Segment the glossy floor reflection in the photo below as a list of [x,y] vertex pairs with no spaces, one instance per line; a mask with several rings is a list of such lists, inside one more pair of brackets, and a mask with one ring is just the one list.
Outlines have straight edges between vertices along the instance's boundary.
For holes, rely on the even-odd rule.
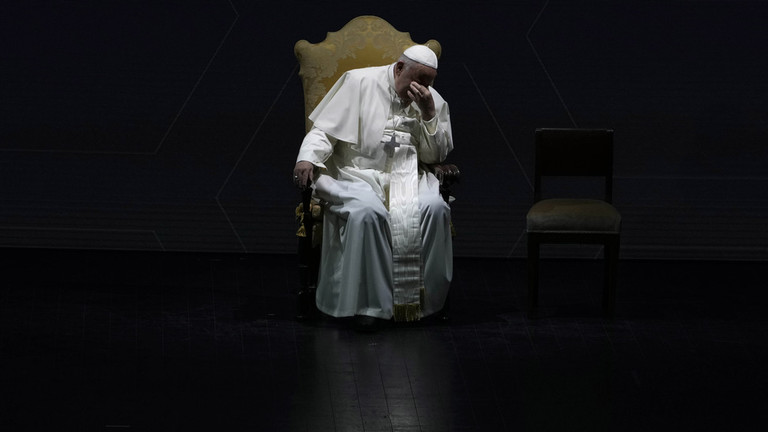
[[541,301],[544,316],[531,321],[520,311],[525,303],[525,263],[521,260],[457,259],[449,323],[433,322],[394,326],[372,334],[355,333],[344,321],[325,319],[309,322],[295,322],[293,291],[298,283],[294,256],[214,255],[170,253],[4,250],[5,278],[0,293],[0,351],[0,426],[1,430],[315,431],[567,431],[747,430],[766,421],[768,345],[764,285],[767,263],[707,262],[621,262],[616,320],[600,318],[600,261],[545,261],[542,266]]

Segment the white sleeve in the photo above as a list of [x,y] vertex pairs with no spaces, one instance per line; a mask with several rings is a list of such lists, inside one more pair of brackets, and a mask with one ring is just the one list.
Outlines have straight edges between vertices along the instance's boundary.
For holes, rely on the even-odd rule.
[[304,138],[296,161],[307,161],[320,168],[326,168],[324,163],[331,155],[337,140],[329,136],[320,129],[313,127],[310,131]]
[[419,159],[425,163],[438,163],[444,161],[449,153],[453,148],[450,130],[450,122],[446,104],[444,107],[445,112],[441,112],[430,120],[421,122],[421,139],[419,143]]

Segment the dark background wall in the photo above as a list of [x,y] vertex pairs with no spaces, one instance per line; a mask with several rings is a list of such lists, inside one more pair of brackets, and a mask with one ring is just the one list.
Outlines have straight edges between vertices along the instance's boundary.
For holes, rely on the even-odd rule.
[[[768,175],[768,122],[768,60],[763,51],[768,38],[768,1],[339,1],[326,3],[313,1],[250,2],[238,0],[25,2],[2,10],[0,22],[0,246],[23,247],[294,253],[294,211],[298,198],[289,178],[303,131],[302,91],[292,45],[300,39],[318,42],[357,15],[379,15],[420,43],[434,37],[444,45],[436,86],[451,104],[456,147],[450,161],[459,164],[464,176],[454,206],[457,256],[525,256],[524,215],[531,198],[533,130],[538,127],[610,127],[616,131],[616,204],[624,215],[623,258],[768,259]],[[566,248],[549,251],[552,255],[593,256],[596,249]]]

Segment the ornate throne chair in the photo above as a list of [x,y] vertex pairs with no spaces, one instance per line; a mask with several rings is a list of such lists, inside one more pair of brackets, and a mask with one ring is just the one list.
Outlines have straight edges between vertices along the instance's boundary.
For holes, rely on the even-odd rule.
[[[360,16],[353,19],[337,32],[329,32],[324,41],[315,44],[302,39],[295,44],[294,51],[300,65],[299,75],[303,83],[305,112],[305,133],[313,127],[308,117],[327,92],[344,72],[357,68],[387,65],[395,62],[406,48],[415,44],[408,33],[399,31],[386,21],[376,16]],[[296,210],[298,222],[300,285],[297,298],[298,318],[308,318],[317,314],[315,303],[315,291],[321,254],[322,217],[323,205],[312,198],[311,189],[302,193],[302,200]],[[448,203],[450,195],[450,186],[459,180],[459,171],[455,165],[440,164],[429,166],[441,182],[441,194]],[[441,45],[435,39],[423,43],[434,51],[439,59],[441,52]]]

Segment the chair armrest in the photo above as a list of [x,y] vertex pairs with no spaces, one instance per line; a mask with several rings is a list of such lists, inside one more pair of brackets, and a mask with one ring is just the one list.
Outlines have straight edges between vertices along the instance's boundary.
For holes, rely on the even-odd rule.
[[450,203],[451,187],[460,181],[460,172],[457,166],[453,164],[431,164],[427,166],[429,170],[436,176],[440,183],[440,192],[443,198],[446,202]]
[[449,187],[453,184],[459,182],[460,178],[460,172],[457,166],[453,164],[429,164],[429,169],[438,179],[442,185]]

